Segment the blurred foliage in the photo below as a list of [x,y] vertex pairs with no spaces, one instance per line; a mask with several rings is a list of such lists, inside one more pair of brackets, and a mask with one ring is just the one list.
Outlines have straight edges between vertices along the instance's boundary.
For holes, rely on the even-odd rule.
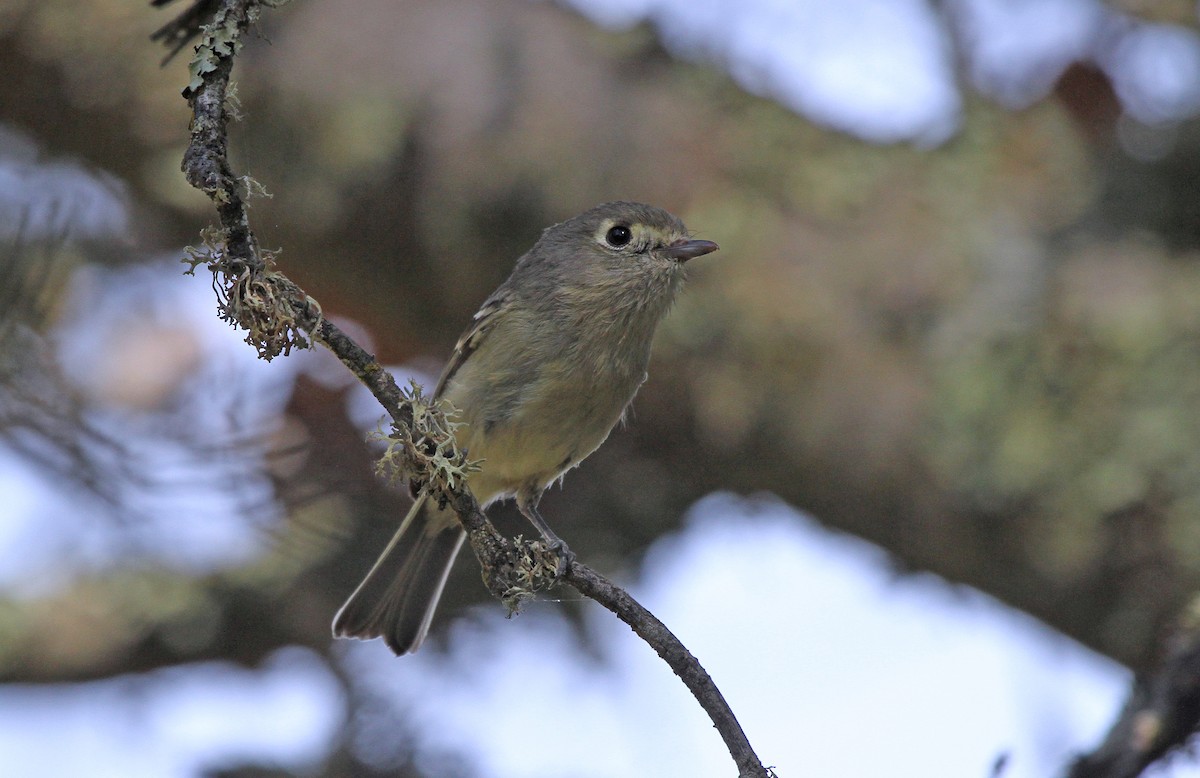
[[[1129,158],[1117,142],[1120,112],[1105,76],[1086,64],[1071,68],[1048,98],[1015,113],[968,95],[960,132],[942,148],[872,147],[813,125],[767,100],[740,92],[719,71],[670,59],[649,27],[604,33],[558,7],[520,2],[359,0],[353,8],[312,0],[264,16],[264,44],[248,46],[235,69],[244,123],[234,128],[235,162],[277,196],[255,202],[262,245],[283,247],[279,265],[332,313],[359,321],[386,362],[421,361],[433,372],[474,309],[545,226],[608,198],[642,199],[670,208],[723,251],[696,264],[690,286],[660,335],[650,381],[636,401],[636,417],[543,505],[582,556],[613,567],[672,527],[690,501],[716,488],[775,492],[830,524],[888,547],[901,568],[930,570],[989,592],[1137,669],[1153,661],[1169,624],[1200,579],[1200,217],[1200,122],[1178,124],[1170,151],[1151,163]],[[88,678],[217,656],[253,664],[281,644],[300,643],[328,653],[328,617],[389,536],[405,499],[371,479],[371,453],[344,411],[345,390],[304,376],[296,383],[269,470],[286,517],[269,556],[243,567],[199,577],[142,567],[95,576],[43,603],[12,602],[0,608],[0,678],[37,681]],[[127,180],[137,209],[135,250],[193,243],[210,207],[177,173],[186,133],[185,57],[163,67],[146,37],[166,20],[127,0],[0,0],[0,97],[6,120],[56,154],[77,157]],[[452,577],[441,622],[485,593],[466,561]],[[1155,21],[1178,21],[1187,3],[1118,3]]]

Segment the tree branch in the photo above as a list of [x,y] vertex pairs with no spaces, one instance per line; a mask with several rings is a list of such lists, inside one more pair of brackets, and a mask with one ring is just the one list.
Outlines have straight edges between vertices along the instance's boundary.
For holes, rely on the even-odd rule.
[[740,777],[773,775],[772,771],[763,767],[735,716],[711,677],[682,643],[660,620],[622,589],[592,569],[576,561],[572,563],[562,578],[584,595],[598,602],[627,624],[656,651],[688,688],[712,720],[737,765]]
[[1077,759],[1069,768],[1066,778],[1134,778],[1150,765],[1184,746],[1200,727],[1200,595],[1192,602],[1180,625],[1167,643],[1166,657],[1152,675],[1137,679],[1123,710],[1103,741],[1093,752]]
[[[220,0],[202,34],[190,68],[193,80],[183,92],[192,107],[191,140],[181,165],[187,181],[213,199],[221,224],[220,235],[206,234],[204,248],[191,250],[191,268],[204,263],[213,272],[222,317],[250,332],[247,339],[265,360],[308,345],[305,335],[329,348],[372,393],[392,419],[395,427],[413,435],[414,413],[412,402],[378,361],[322,315],[318,304],[285,276],[272,270],[272,255],[261,251],[250,225],[243,189],[247,182],[233,175],[228,159],[226,96],[233,64],[247,29],[258,17],[261,0]],[[653,648],[690,689],[725,741],[742,778],[766,778],[774,774],[763,766],[711,677],[666,626],[624,591],[583,564],[574,561],[560,578],[617,615]],[[453,508],[463,523],[491,594],[511,603],[551,583],[552,579],[539,573],[548,566],[542,543],[517,543],[501,536],[487,519],[475,498],[460,480],[457,487],[435,494]],[[178,35],[164,35],[168,43],[177,43]]]

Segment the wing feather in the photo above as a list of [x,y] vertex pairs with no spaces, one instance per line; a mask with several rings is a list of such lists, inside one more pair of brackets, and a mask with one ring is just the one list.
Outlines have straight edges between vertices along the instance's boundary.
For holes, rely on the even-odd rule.
[[440,396],[448,383],[463,364],[479,347],[498,320],[498,314],[510,305],[510,297],[501,290],[486,300],[473,317],[470,325],[459,339],[452,354],[439,379],[434,396]]

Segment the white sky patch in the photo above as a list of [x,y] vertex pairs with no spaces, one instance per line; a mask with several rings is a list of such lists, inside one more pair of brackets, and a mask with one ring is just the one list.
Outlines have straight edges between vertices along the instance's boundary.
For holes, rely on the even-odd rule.
[[[956,128],[960,101],[954,87],[949,52],[933,14],[925,3],[906,0],[851,0],[833,5],[816,2],[791,3],[778,1],[764,4],[763,12],[738,19],[729,31],[728,53],[734,65],[734,76],[753,91],[772,95],[785,105],[818,121],[878,143],[911,139],[922,145],[934,145],[947,139]],[[756,86],[752,73],[761,74]]]
[[848,0],[838,3],[805,0],[567,0],[570,4],[599,24],[622,28],[649,20],[660,29],[664,45],[682,58],[718,60],[744,89],[771,98],[818,123],[876,143],[908,141],[927,148],[944,142],[958,129],[962,107],[953,46],[945,25],[950,23],[971,84],[983,94],[1010,108],[1025,107],[1046,96],[1071,62],[1097,60],[1107,69],[1127,110],[1140,121],[1150,123],[1176,121],[1200,114],[1200,35],[1185,26],[1142,23],[1137,17],[1120,15],[1098,0],[951,0],[941,16],[924,0]]
[[33,518],[51,496],[48,490],[41,488],[34,468],[20,458],[11,454],[5,447],[0,446],[0,491],[5,497],[0,515],[0,586],[7,588],[21,587],[22,583],[38,570],[51,567],[56,560],[57,546],[45,543],[39,535],[37,522]]
[[127,188],[116,177],[71,161],[40,159],[36,144],[21,133],[0,122],[0,240],[33,240],[69,237],[82,238],[111,238],[125,234],[128,228]]
[[815,0],[705,0],[697,3],[680,0],[569,0],[577,9],[603,25],[626,26],[650,18],[661,28],[665,45],[678,55],[696,59],[705,54],[724,62],[737,82],[751,92],[768,96],[822,124],[877,142],[912,141],[929,147],[945,140],[957,129],[960,100],[954,84],[953,64],[936,16],[923,0],[847,0],[833,4]]
[[974,86],[985,94],[1010,107],[1024,107],[1045,96],[1071,61],[1090,56],[1090,44],[1108,14],[1095,0],[955,0],[951,5],[963,42],[969,76]]
[[0,755],[6,776],[52,778],[57,776],[193,778],[205,769],[252,761],[302,771],[322,758],[339,727],[345,704],[335,678],[318,658],[301,648],[277,651],[261,670],[248,670],[215,663],[185,666],[143,675],[82,684],[50,686],[6,686],[0,701]]
[[[293,376],[306,363],[304,353],[269,363],[258,360],[242,334],[218,319],[214,294],[202,269],[194,279],[182,276],[181,253],[150,264],[108,269],[89,267],[77,272],[65,311],[77,313],[60,324],[52,340],[63,374],[87,396],[107,366],[118,358],[130,332],[152,338],[159,328],[182,329],[196,345],[198,363],[179,367],[184,384],[176,401],[183,405],[163,416],[93,400],[84,410],[86,421],[118,444],[118,448],[85,442],[93,459],[113,475],[106,481],[121,505],[118,511],[137,520],[120,521],[94,494],[22,458],[12,447],[0,442],[0,469],[13,485],[0,509],[0,584],[17,597],[41,597],[66,584],[80,571],[104,569],[138,555],[197,572],[238,563],[261,553],[264,527],[246,519],[246,505],[271,505],[271,487],[254,468],[256,452],[239,444],[266,430],[290,395]],[[176,427],[188,430],[188,437],[176,440],[169,432]]]
[[1153,124],[1182,120],[1200,112],[1200,34],[1192,30],[1170,25],[1144,24],[1123,35],[1106,63],[1113,78],[1116,91],[1129,113],[1142,123]]

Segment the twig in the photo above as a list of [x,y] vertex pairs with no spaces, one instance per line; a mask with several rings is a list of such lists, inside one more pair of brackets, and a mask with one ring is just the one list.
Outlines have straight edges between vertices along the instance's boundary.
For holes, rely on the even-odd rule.
[[[302,333],[325,345],[366,385],[398,427],[412,427],[413,410],[392,377],[373,357],[322,315],[318,304],[283,275],[271,270],[272,256],[261,251],[250,227],[247,208],[242,192],[244,182],[232,173],[228,160],[226,96],[233,62],[247,28],[257,19],[261,0],[220,0],[204,29],[191,67],[192,81],[184,92],[193,110],[191,140],[181,167],[189,182],[212,198],[220,217],[221,236],[206,236],[206,247],[191,252],[190,265],[206,264],[213,270],[223,318],[251,331],[247,339],[265,359],[287,353],[293,345],[306,346]],[[739,770],[739,778],[768,778],[774,774],[763,766],[712,679],[680,641],[661,622],[620,588],[583,564],[574,561],[561,578],[621,618],[659,654],[688,687],[715,724]],[[529,556],[539,552],[538,544],[517,543],[501,536],[487,519],[473,495],[460,483],[458,487],[440,494],[459,516],[481,565],[488,588],[493,595],[509,601],[514,590],[529,591]],[[264,320],[282,310],[286,320],[271,323]]]
[[575,560],[562,578],[584,595],[603,605],[628,625],[657,652],[689,689],[712,720],[737,765],[741,777],[774,775],[759,760],[735,716],[711,677],[682,643],[661,621],[626,592],[589,567]]
[[1122,712],[1102,743],[1091,753],[1078,758],[1069,768],[1066,778],[1134,778],[1150,765],[1172,752],[1183,748],[1200,727],[1200,595],[1192,601],[1175,633],[1168,642],[1165,659],[1153,674],[1137,679]]

